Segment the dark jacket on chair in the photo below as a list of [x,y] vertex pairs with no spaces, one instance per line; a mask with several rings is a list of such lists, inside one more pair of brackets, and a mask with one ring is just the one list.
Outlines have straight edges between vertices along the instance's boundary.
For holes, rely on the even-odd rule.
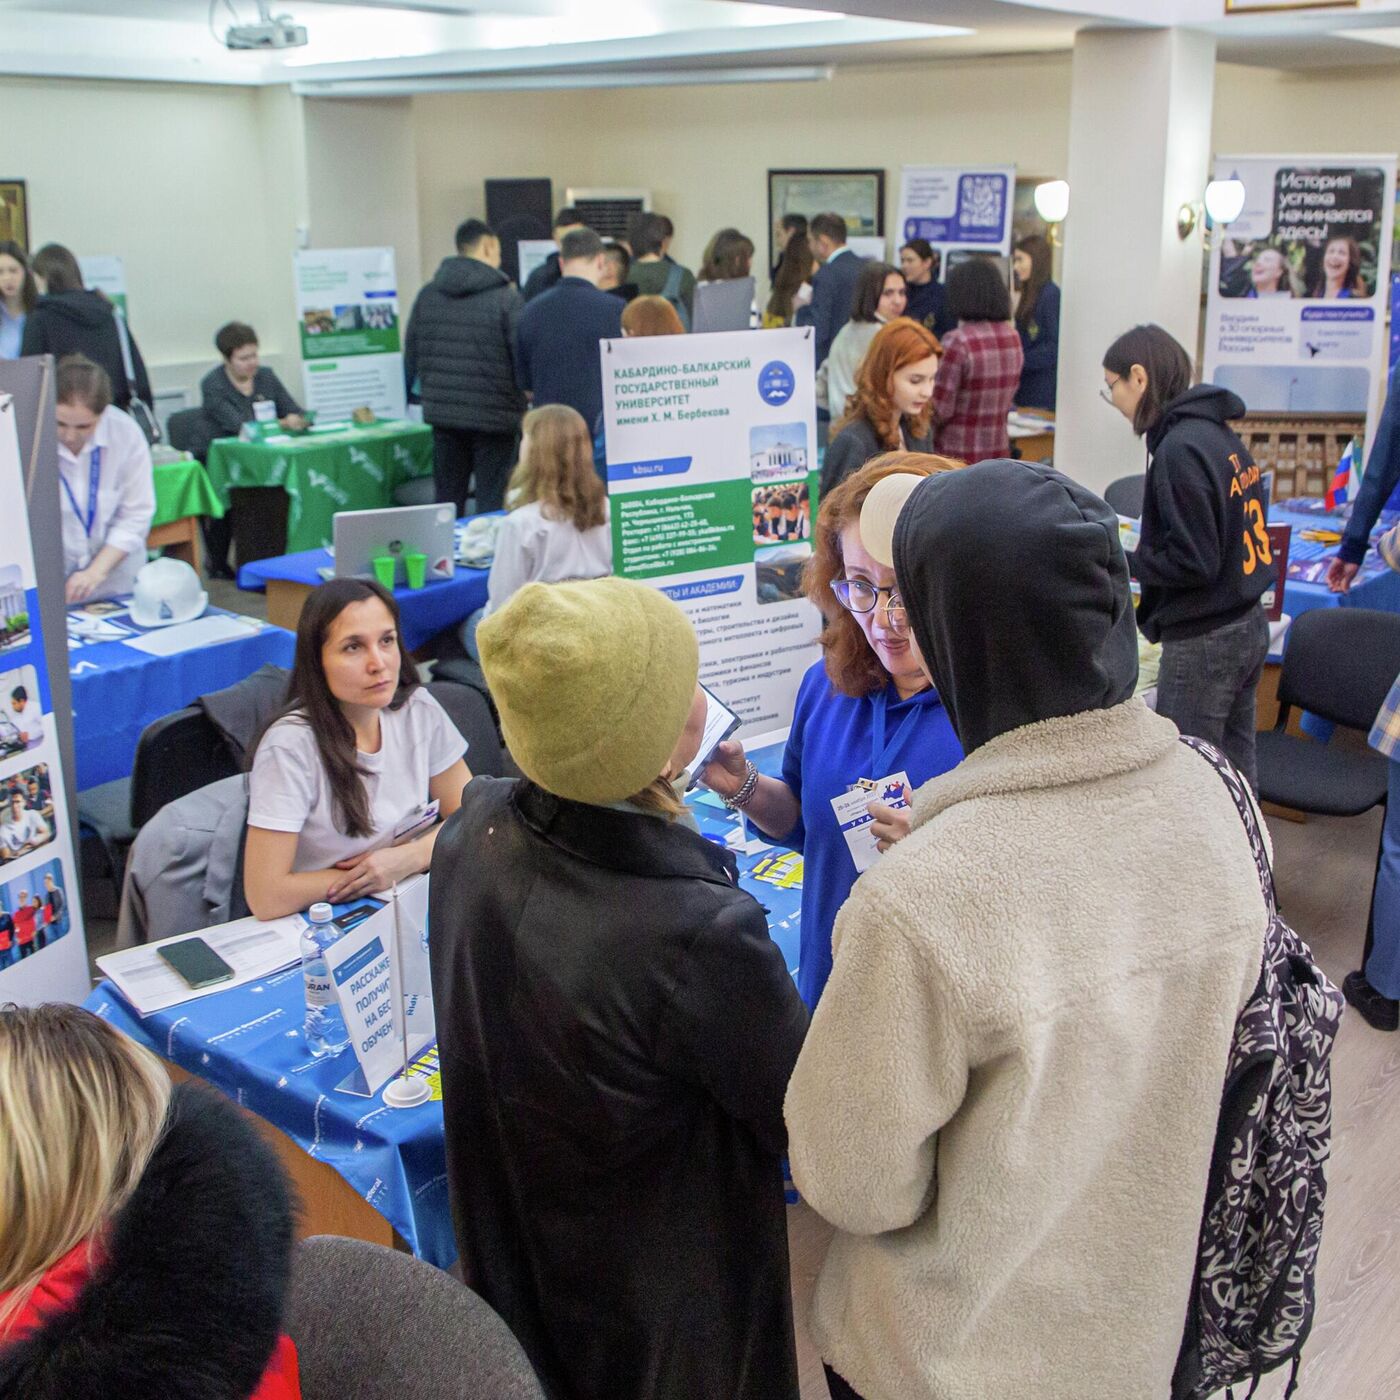
[[142,1400],[292,1400],[298,1393],[292,1343],[279,1336],[293,1243],[293,1208],[288,1185],[276,1156],[241,1110],[208,1087],[188,1083],[175,1089],[165,1132],[130,1199],[119,1209],[101,1242],[95,1269],[69,1307],[45,1312],[37,1328],[10,1345],[0,1343],[0,1396],[7,1400],[69,1400],[132,1397]]
[[112,383],[114,404],[125,411],[134,396],[152,405],[152,392],[146,368],[135,339],[128,329],[135,384],[128,383],[116,319],[111,303],[97,291],[83,289],[43,296],[25,321],[21,353],[26,356],[50,353],[57,359],[77,352],[104,368]]
[[413,306],[405,339],[405,375],[410,388],[417,378],[425,421],[434,426],[494,433],[514,432],[527,405],[516,380],[514,361],[517,322],[523,302],[520,293],[503,272],[476,258],[457,256],[444,259],[432,281],[421,290]]
[[450,1193],[466,1276],[517,1335],[554,1400],[797,1400],[781,1159],[786,1144],[782,1100],[808,1018],[757,902],[734,887],[732,857],[693,832],[650,815],[566,802],[525,781],[474,779],[435,846],[430,899],[432,973],[442,1070]]

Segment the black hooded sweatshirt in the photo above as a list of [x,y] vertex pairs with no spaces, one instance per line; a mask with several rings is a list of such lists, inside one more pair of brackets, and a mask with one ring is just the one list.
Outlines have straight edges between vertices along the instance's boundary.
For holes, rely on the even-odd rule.
[[150,406],[153,402],[146,367],[134,337],[128,331],[135,383],[128,383],[116,319],[111,303],[97,291],[82,289],[43,296],[26,319],[20,352],[23,356],[50,354],[59,359],[71,354],[82,354],[103,368],[111,379],[114,404],[125,411],[135,396]]
[[1113,510],[1086,488],[1042,464],[993,458],[960,471],[931,476],[919,484],[900,513],[893,536],[894,567],[914,635],[964,751],[970,753],[1001,734],[1032,723],[1115,706],[1132,697],[1138,675],[1138,652],[1128,571]]
[[1172,641],[1201,635],[1240,619],[1252,609],[1275,578],[1258,467],[1227,421],[1243,417],[1246,405],[1232,392],[1204,383],[1171,400],[1146,436],[1151,459],[1146,478],[1140,542],[1129,563],[1142,588],[1137,623],[1149,641]]

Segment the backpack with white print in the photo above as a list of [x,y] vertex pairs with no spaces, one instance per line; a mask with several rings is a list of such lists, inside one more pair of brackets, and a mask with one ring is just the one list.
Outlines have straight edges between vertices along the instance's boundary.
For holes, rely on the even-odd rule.
[[1182,740],[1213,765],[1229,788],[1249,837],[1269,915],[1259,982],[1237,1021],[1229,1057],[1198,1246],[1196,1272],[1172,1390],[1173,1400],[1198,1400],[1249,1381],[1251,1396],[1265,1373],[1292,1362],[1287,1397],[1295,1392],[1302,1349],[1313,1322],[1315,1266],[1321,1237],[1331,1130],[1330,1057],[1343,1010],[1343,997],[1317,965],[1306,943],[1279,917],[1272,875],[1252,794],[1231,764],[1208,743],[1184,736]]

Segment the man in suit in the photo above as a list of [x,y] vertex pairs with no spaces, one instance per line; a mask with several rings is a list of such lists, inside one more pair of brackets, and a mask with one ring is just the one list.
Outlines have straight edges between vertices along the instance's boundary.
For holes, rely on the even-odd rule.
[[827,359],[836,336],[850,318],[855,288],[864,260],[847,247],[847,224],[843,217],[834,213],[822,213],[810,220],[810,234],[813,251],[822,264],[813,279],[811,317],[815,332],[815,362],[818,369]]
[[602,380],[599,341],[621,338],[622,299],[597,289],[605,274],[605,254],[603,240],[589,228],[577,228],[562,237],[560,251],[561,280],[525,306],[520,317],[516,349],[517,382],[529,393],[535,406],[562,402],[579,411],[590,432],[594,432],[602,411]]

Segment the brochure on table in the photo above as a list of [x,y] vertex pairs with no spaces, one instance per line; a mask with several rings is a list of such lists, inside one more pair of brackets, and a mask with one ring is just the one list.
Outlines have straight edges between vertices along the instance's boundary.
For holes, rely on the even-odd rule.
[[[1312,431],[1356,432],[1370,441],[1385,386],[1388,351],[1385,318],[1389,295],[1396,156],[1307,156],[1220,156],[1214,166],[1216,179],[1237,178],[1245,184],[1245,206],[1236,221],[1215,233],[1209,268],[1204,379],[1237,392],[1252,414],[1305,419]],[[1334,258],[1345,251],[1349,265],[1340,285],[1326,281],[1329,247]]]
[[[0,518],[9,523],[0,536],[0,916],[0,1003],[33,1004],[49,1000],[80,1001],[90,985],[72,828],[40,613],[33,549],[13,396],[0,392]],[[39,463],[39,471],[57,470],[53,463]],[[60,641],[59,651],[66,659],[66,645]]]
[[945,281],[949,271],[962,258],[978,254],[995,254],[1006,260],[1010,257],[1015,165],[972,167],[907,165],[902,168],[896,233],[900,244],[919,237],[926,240],[941,253],[940,278]]
[[[108,954],[96,960],[100,971],[113,982],[132,1006],[143,1016],[252,982],[301,961],[300,939],[305,922],[300,914],[271,920],[249,917]],[[192,937],[200,937],[233,969],[234,977],[194,990],[157,951],[163,946]]]
[[298,319],[306,405],[324,420],[347,418],[356,407],[367,406],[380,418],[402,419],[407,415],[394,249],[385,247],[297,251],[294,255]]
[[613,340],[602,343],[605,426],[615,573],[657,585],[688,613],[700,641],[700,678],[743,722],[741,737],[789,724],[800,678],[818,655],[820,616],[800,591],[803,566],[809,557],[818,486],[813,351],[809,328]]
[[408,1056],[414,1059],[435,1037],[427,943],[428,878],[421,875],[401,885],[385,906],[350,930],[326,951],[327,963],[359,1067],[339,1088],[350,1093],[372,1095],[405,1067],[405,1030]]

